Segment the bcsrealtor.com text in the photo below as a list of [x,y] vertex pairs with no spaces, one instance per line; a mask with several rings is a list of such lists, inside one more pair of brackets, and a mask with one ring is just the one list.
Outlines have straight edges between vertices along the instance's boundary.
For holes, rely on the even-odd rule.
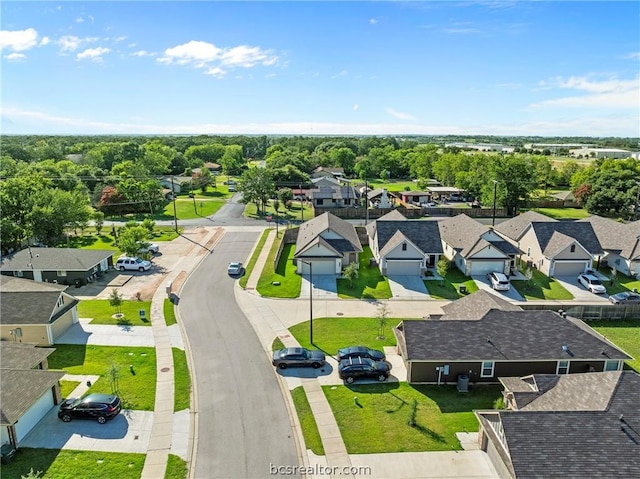
[[274,476],[279,475],[298,475],[319,476],[323,475],[330,476],[364,476],[372,474],[370,466],[329,466],[320,464],[316,464],[308,466],[290,465],[275,465],[270,463],[270,475]]

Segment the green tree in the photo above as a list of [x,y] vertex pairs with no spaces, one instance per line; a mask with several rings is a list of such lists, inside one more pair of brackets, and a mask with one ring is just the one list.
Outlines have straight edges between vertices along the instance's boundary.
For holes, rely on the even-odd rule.
[[359,274],[359,272],[358,263],[351,263],[344,269],[343,274],[344,278],[348,280],[349,282],[349,288],[353,288],[353,281],[358,278]]
[[169,171],[171,165],[176,155],[176,151],[171,147],[165,145],[159,140],[153,140],[146,143],[142,146],[143,153],[139,161],[150,175],[155,176],[165,174]]
[[112,291],[109,296],[109,303],[115,310],[117,315],[121,314],[121,308],[123,301],[122,296],[118,291],[117,289],[113,288]]
[[253,202],[256,206],[259,214],[265,214],[266,206],[270,198],[275,194],[276,190],[270,171],[266,168],[251,167],[243,173],[240,180],[239,189],[243,196],[242,201],[245,203]]
[[293,192],[291,188],[282,188],[277,191],[278,198],[282,204],[286,205],[290,203],[293,199]]
[[390,314],[388,304],[383,302],[377,309],[376,316],[378,327],[377,339],[381,340],[385,339],[385,328],[387,324],[389,315]]
[[451,265],[450,261],[446,258],[445,257],[441,257],[439,261],[437,262],[436,267],[437,274],[442,278],[441,281],[441,285],[444,285],[445,280]]
[[100,235],[104,224],[104,220],[105,216],[103,212],[101,211],[97,211],[97,210],[93,212],[93,219],[97,234]]
[[137,225],[135,226],[122,228],[119,233],[118,239],[117,241],[119,249],[124,252],[128,256],[134,256],[138,255],[138,251],[148,245],[149,232],[143,225]]

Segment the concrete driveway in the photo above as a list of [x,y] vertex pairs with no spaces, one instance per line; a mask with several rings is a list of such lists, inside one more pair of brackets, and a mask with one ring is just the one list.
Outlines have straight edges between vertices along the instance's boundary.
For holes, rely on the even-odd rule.
[[392,299],[409,299],[420,300],[431,299],[421,277],[409,275],[399,275],[397,276],[388,276],[388,280],[392,295]]
[[580,284],[577,282],[577,276],[569,276],[553,277],[559,283],[573,295],[575,300],[582,301],[608,302],[608,294],[599,294],[599,295],[592,293]]
[[494,290],[490,284],[489,280],[483,275],[473,275],[472,278],[478,286],[478,288],[489,292],[504,299],[514,301],[525,301],[525,300],[512,285],[509,291],[498,291]]
[[154,347],[155,343],[153,334],[153,330],[151,326],[127,326],[95,325],[89,324],[90,319],[82,319],[80,322],[73,325],[64,332],[61,336],[56,339],[56,344],[82,344],[111,346]]
[[62,422],[57,416],[58,407],[54,406],[43,419],[20,444],[21,447],[56,449],[67,449],[97,451],[146,453],[149,443],[153,421],[153,412],[124,410],[113,419],[102,425],[92,420],[73,420],[68,423]]
[[[334,299],[338,298],[337,291],[337,283],[336,281],[337,275],[313,275],[313,299]],[[303,275],[301,287],[300,298],[305,299],[309,298],[311,290],[311,284],[307,275]]]

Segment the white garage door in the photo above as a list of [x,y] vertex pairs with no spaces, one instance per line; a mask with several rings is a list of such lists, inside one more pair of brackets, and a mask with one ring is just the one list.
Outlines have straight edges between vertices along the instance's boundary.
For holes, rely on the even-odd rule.
[[486,274],[494,271],[499,272],[504,272],[504,261],[478,261],[476,260],[471,262],[471,275],[486,275]]
[[402,275],[420,275],[420,268],[421,262],[416,260],[410,261],[401,261],[387,260],[387,267],[386,274],[387,276]]
[[579,274],[585,271],[588,267],[589,263],[587,262],[555,262],[553,276],[574,276]]
[[46,414],[54,405],[53,400],[53,394],[51,390],[47,390],[36,402],[19,420],[15,426],[18,444],[31,430]]
[[[336,274],[336,261],[333,259],[329,260],[315,260],[311,261],[312,265],[312,273],[314,276],[317,275]],[[309,275],[309,265],[300,261],[298,263],[298,270],[301,274],[305,275]],[[299,267],[302,266],[302,269]]]

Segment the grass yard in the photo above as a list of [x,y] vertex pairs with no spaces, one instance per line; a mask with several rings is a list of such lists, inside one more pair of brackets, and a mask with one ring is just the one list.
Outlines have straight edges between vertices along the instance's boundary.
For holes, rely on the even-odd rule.
[[532,210],[555,219],[562,220],[581,219],[586,218],[590,216],[586,209],[579,208],[535,208]]
[[[455,386],[411,386],[406,383],[386,383],[369,385],[341,386],[324,386],[323,390],[331,406],[349,454],[458,450],[462,449],[455,432],[476,432],[480,428],[472,410],[477,409],[492,409],[494,404],[501,396],[501,386],[495,385],[474,386],[466,393],[458,393]],[[415,403],[414,427],[410,425]]]
[[398,180],[394,180],[384,181],[378,179],[374,180],[368,180],[368,186],[372,189],[385,188],[389,191],[397,192],[410,191],[415,191],[419,189],[416,182],[409,180],[402,181]]
[[79,385],[80,385],[80,382],[76,381],[72,381],[62,380],[60,381],[61,389],[61,394],[62,398],[66,399],[66,398],[70,397],[71,392]]
[[614,343],[624,351],[635,359],[625,361],[625,369],[633,369],[640,373],[640,319],[629,319],[627,320],[610,320],[588,321],[587,324]]
[[[613,283],[603,282],[607,290],[607,294],[611,295],[616,294],[622,292],[628,292],[633,291],[634,288],[640,291],[640,280],[638,279],[629,277],[621,273],[618,273]],[[600,272],[609,277],[611,277],[611,269],[607,268],[600,271]]]
[[[302,208],[299,201],[293,200],[289,209],[286,209],[284,205],[281,202],[277,217],[281,222],[292,221],[301,221],[308,220],[313,218],[313,209],[308,204],[304,204]],[[260,215],[258,214],[256,205],[254,203],[250,203],[245,206],[244,215],[245,217],[253,219],[264,219],[265,215]],[[276,215],[272,200],[270,200],[265,209],[265,214],[270,215],[275,219]]]
[[311,450],[315,455],[324,455],[325,453],[316,422],[302,385],[292,390],[291,393],[297,413],[304,439],[306,448]]
[[424,284],[432,298],[438,299],[456,300],[466,295],[459,292],[459,289],[462,285],[466,287],[468,294],[478,291],[478,287],[473,279],[465,275],[458,269],[452,265],[444,279],[444,283],[439,280],[425,280]]
[[272,351],[275,351],[280,350],[285,348],[285,346],[284,344],[279,337],[277,337],[273,340],[272,345]]
[[188,474],[188,468],[186,462],[177,455],[169,454],[168,458],[167,467],[164,478],[167,479],[186,479]]
[[569,300],[573,299],[573,295],[554,279],[547,276],[537,270],[533,270],[533,276],[531,280],[531,284],[525,280],[515,280],[511,281],[512,286],[517,290],[519,294],[529,300]]
[[[15,461],[10,464],[2,464],[2,479],[18,479],[29,474],[30,470],[42,472],[41,479],[103,479],[107,478],[130,479],[140,479],[145,459],[145,454],[85,451],[46,449],[20,448],[17,452]],[[176,479],[181,476],[171,476]]]
[[[113,364],[117,369],[117,392],[123,402],[123,408],[152,411],[154,407],[156,384],[156,354],[154,348],[146,347],[127,347],[57,344],[54,351],[48,358],[49,369],[60,369],[70,374],[100,375],[100,379],[93,384],[89,390],[90,393],[112,393],[113,389],[110,371]],[[133,365],[133,373],[129,367]]]
[[170,326],[177,323],[175,312],[175,307],[169,298],[165,298],[163,305],[163,313],[166,325]]
[[368,246],[363,246],[363,252],[359,254],[359,276],[353,282],[353,287],[349,288],[349,281],[345,279],[337,279],[337,290],[339,298],[348,299],[388,299],[392,296],[390,287],[387,278],[383,276],[377,266],[370,266],[371,251]]
[[336,355],[339,348],[351,345],[361,345],[380,350],[385,346],[396,346],[396,339],[391,329],[403,320],[396,318],[388,318],[385,330],[385,340],[377,339],[378,331],[378,318],[318,318],[313,320],[313,326],[314,346],[309,343],[309,322],[299,323],[290,328],[290,332],[303,347],[323,350],[325,354]]
[[245,271],[243,276],[240,278],[239,283],[242,288],[246,288],[247,281],[250,276],[267,239],[270,229],[265,229],[260,237],[251,257],[248,262],[244,267]]
[[174,365],[174,411],[175,412],[190,408],[191,380],[185,351],[174,347],[172,350]]
[[[296,268],[292,260],[295,249],[295,244],[289,244],[284,246],[277,266],[274,270],[274,261],[279,245],[282,240],[282,236],[275,240],[270,251],[265,265],[258,281],[257,290],[260,295],[267,297],[290,298],[297,298],[300,294],[302,280],[300,275],[295,273]],[[272,282],[279,282],[279,285],[273,285]]]
[[[91,324],[110,325],[143,326],[150,326],[150,311],[151,301],[141,301],[123,300],[119,310],[124,314],[124,318],[114,318],[113,315],[116,314],[116,309],[110,305],[109,300],[81,300],[78,305],[78,313],[80,318],[92,318]],[[141,318],[139,313],[140,309],[145,311],[145,319]]]
[[[113,227],[105,224],[101,230],[101,234],[99,236],[94,226],[84,230],[84,234],[76,235],[70,232],[69,241],[64,240],[57,245],[59,247],[67,247],[85,249],[114,250],[119,254],[120,252],[113,234],[114,230],[117,233],[122,227]],[[155,226],[152,236],[149,240],[151,242],[158,242],[171,241],[179,235],[172,226]]]
[[[181,198],[176,199],[176,215],[179,220],[194,219],[202,217],[206,217],[215,214],[226,203],[226,199],[213,199],[195,198],[195,200],[187,197],[183,199]],[[168,220],[173,219],[174,210],[173,209],[173,203],[169,202],[165,207],[163,212],[163,216],[169,216]]]

